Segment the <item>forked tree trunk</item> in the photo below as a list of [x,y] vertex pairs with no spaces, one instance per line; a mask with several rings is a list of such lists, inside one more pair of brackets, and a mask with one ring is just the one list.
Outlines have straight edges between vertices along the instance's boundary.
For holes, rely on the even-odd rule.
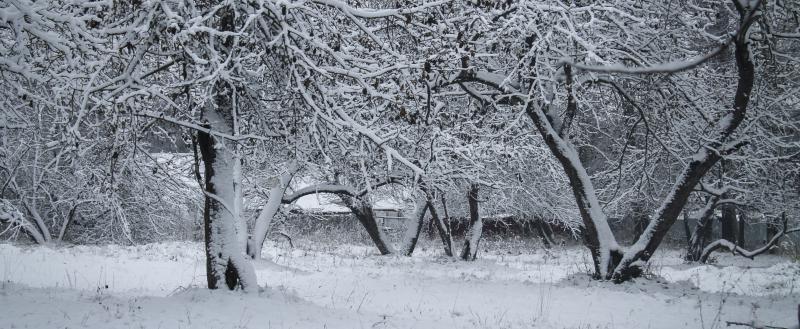
[[[222,139],[204,132],[198,132],[198,143],[204,164],[205,174],[205,195],[204,218],[205,240],[207,263],[207,282],[209,289],[218,289],[222,283],[229,289],[253,290],[257,288],[256,276],[252,265],[244,255],[244,241],[240,241],[237,230],[240,221],[236,197],[235,178],[238,169],[233,142],[225,143]],[[213,132],[236,136],[234,125],[234,112],[233,87],[227,81],[219,80],[214,85],[214,103],[202,107],[202,115],[206,128]],[[229,5],[220,9],[217,13],[220,31],[234,31],[234,11]],[[223,43],[226,51],[232,47],[233,37],[226,37]]]
[[[570,182],[584,224],[583,231],[585,245],[590,249],[595,267],[595,276],[599,278],[612,279],[616,282],[622,282],[641,274],[641,264],[647,262],[654,253],[683,209],[694,188],[706,174],[722,157],[739,149],[743,143],[726,143],[744,120],[754,81],[754,65],[750,58],[748,30],[753,21],[752,14],[756,8],[745,8],[739,2],[733,1],[740,16],[740,29],[734,40],[738,81],[732,109],[720,120],[715,135],[708,138],[708,142],[699,149],[677,179],[675,184],[655,214],[647,227],[632,246],[624,250],[619,247],[610,229],[591,182],[581,161],[572,145],[566,138],[563,127],[550,108],[546,111],[542,104],[528,100],[526,111],[539,131],[548,147],[561,164]],[[567,113],[575,113],[569,108],[574,106],[569,66],[565,66],[567,93],[569,97]],[[619,90],[627,101],[633,102],[623,91]]]
[[476,259],[480,239],[482,234],[483,224],[482,219],[479,214],[478,199],[478,185],[472,184],[467,194],[467,198],[468,202],[470,219],[469,226],[465,239],[464,246],[460,255],[461,259],[471,261]]
[[741,2],[733,1],[740,17],[739,22],[740,28],[734,40],[734,53],[736,61],[737,77],[737,85],[733,102],[733,107],[720,121],[720,126],[716,136],[712,137],[697,153],[684,170],[666,201],[657,212],[655,218],[634,245],[627,251],[612,275],[613,279],[618,282],[627,280],[632,274],[640,271],[629,271],[639,262],[647,262],[654,253],[682,210],[694,188],[706,174],[723,156],[734,152],[742,146],[742,142],[730,143],[729,139],[744,120],[754,84],[755,72],[755,67],[750,56],[748,31],[753,21],[754,13],[759,8],[751,8],[744,6]]
[[[739,29],[732,40],[737,70],[737,85],[731,109],[717,121],[712,134],[703,138],[706,142],[701,145],[684,168],[644,231],[631,247],[624,249],[619,246],[611,230],[591,181],[575,148],[569,140],[567,132],[577,110],[577,103],[572,86],[571,65],[563,65],[566,86],[567,102],[562,121],[561,116],[551,104],[519,96],[510,96],[508,102],[515,105],[525,104],[526,114],[530,117],[552,154],[556,157],[569,180],[583,223],[582,233],[584,237],[584,243],[591,252],[596,278],[612,279],[616,282],[621,282],[641,274],[641,265],[648,262],[682,211],[695,187],[711,168],[723,157],[739,150],[746,142],[739,140],[731,141],[733,135],[744,120],[754,83],[755,67],[750,57],[749,42],[749,29],[754,22],[758,8],[751,8],[752,2],[744,3],[733,0],[733,4],[739,15]],[[520,90],[514,85],[500,84],[473,71],[462,72],[463,81],[480,83],[506,94],[538,94],[541,90]],[[638,108],[631,97],[612,80],[600,79],[599,83],[608,84],[615,88],[625,101],[629,102],[644,116],[644,111]],[[594,68],[583,66],[583,70],[607,72],[608,68]],[[688,66],[674,70],[692,69]],[[760,6],[762,2],[756,2],[754,6]],[[640,74],[648,74],[645,69]]]

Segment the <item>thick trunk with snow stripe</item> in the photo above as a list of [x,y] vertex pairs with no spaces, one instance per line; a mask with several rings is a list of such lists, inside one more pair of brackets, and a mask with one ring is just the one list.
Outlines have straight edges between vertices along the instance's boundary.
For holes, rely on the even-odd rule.
[[[235,154],[235,143],[204,132],[198,132],[198,144],[204,164],[205,174],[205,194],[204,223],[207,264],[207,281],[209,289],[217,289],[224,283],[229,290],[240,289],[247,291],[257,289],[256,275],[251,263],[245,256],[245,240],[239,237],[243,226],[239,212],[240,194],[236,191],[237,179],[240,174],[240,160]],[[207,128],[211,131],[228,135],[236,135],[234,116],[235,107],[232,87],[227,81],[219,80],[214,84],[214,103],[202,106],[202,117]],[[232,8],[224,7],[217,12],[220,31],[234,31],[234,13]],[[232,37],[226,37],[224,43],[226,50],[232,46]]]
[[583,222],[583,227],[581,231],[585,244],[591,252],[596,277],[604,277],[612,270],[614,265],[613,260],[619,258],[618,254],[620,249],[616,241],[595,193],[592,183],[577,153],[569,141],[564,139],[559,135],[546,114],[537,106],[532,103],[528,106],[527,113],[539,131],[552,154],[557,158],[568,178]]
[[[223,282],[230,289],[256,287],[254,270],[242,253],[242,245],[244,241],[239,240],[236,230],[236,221],[240,220],[234,209],[235,199],[233,171],[235,158],[231,149],[223,145],[222,141],[208,134],[200,132],[198,136],[198,143],[204,164],[205,174],[205,193],[204,222],[207,265],[207,280],[209,289],[218,289]],[[209,106],[204,113],[210,129],[216,131],[228,133],[232,132],[230,114],[218,107],[213,109]],[[222,97],[217,97],[218,105],[226,103],[220,103]]]

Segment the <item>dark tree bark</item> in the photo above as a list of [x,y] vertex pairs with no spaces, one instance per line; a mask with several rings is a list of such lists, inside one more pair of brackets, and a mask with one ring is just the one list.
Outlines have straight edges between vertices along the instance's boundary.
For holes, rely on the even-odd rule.
[[378,249],[382,256],[394,253],[393,249],[386,239],[384,234],[377,221],[374,215],[374,211],[371,205],[357,198],[345,195],[339,195],[365,229],[373,242]]
[[633,232],[634,240],[644,232],[650,221],[647,211],[644,204],[640,201],[636,201],[632,207],[630,215],[630,220],[633,224]]
[[450,257],[453,257],[452,238],[451,231],[449,223],[449,218],[444,218],[439,217],[438,213],[434,205],[432,200],[428,200],[428,208],[431,213],[431,220],[434,225],[443,244],[445,254]]
[[479,214],[478,197],[478,185],[472,184],[468,192],[467,197],[470,217],[469,228],[465,238],[464,246],[460,255],[461,259],[470,261],[476,259],[479,243],[482,233],[483,224],[482,219]]
[[738,218],[738,222],[737,233],[738,233],[736,241],[737,241],[737,245],[744,247],[746,246],[746,223],[747,225],[746,216],[746,212],[740,210]]
[[692,232],[690,228],[690,224],[689,222],[690,218],[687,211],[685,210],[684,209],[684,214],[683,227],[687,245],[687,249],[690,247],[692,238]]
[[[528,115],[534,123],[551,152],[560,163],[568,179],[583,222],[583,227],[581,231],[585,246],[590,250],[594,267],[595,277],[601,278],[603,273],[609,273],[615,264],[601,264],[601,251],[610,247],[601,245],[601,240],[599,236],[596,220],[600,221],[601,229],[610,235],[610,229],[604,219],[599,219],[592,217],[598,215],[590,209],[600,207],[593,204],[594,191],[590,181],[586,180],[588,175],[577,157],[563,148],[572,146],[557,134],[549,116],[531,102],[526,110]],[[618,254],[614,249],[613,253]],[[615,259],[620,258],[616,255]]]
[[784,235],[800,231],[800,227],[789,229],[787,225],[787,219],[783,213],[782,224],[783,228],[779,231],[766,242],[764,246],[753,250],[747,250],[729,240],[723,239],[718,240],[711,243],[704,249],[700,258],[700,262],[705,263],[713,252],[720,249],[727,249],[733,253],[751,259],[757,256],[773,249]]
[[721,211],[720,223],[721,231],[721,238],[730,241],[737,241],[737,233],[738,225],[736,217],[736,209],[734,205],[723,205]]
[[380,226],[375,218],[375,213],[372,208],[372,206],[360,201],[360,205],[354,205],[350,209],[364,228],[372,241],[378,249],[382,256],[394,253],[394,250],[386,239]]
[[541,239],[545,248],[550,249],[555,243],[552,236],[553,232],[551,227],[548,223],[541,219],[534,220],[534,225],[536,228],[537,232]]
[[686,261],[699,261],[703,250],[710,241],[711,239],[713,214],[716,207],[717,197],[711,197],[701,211],[695,225],[695,228],[691,236],[686,256]]

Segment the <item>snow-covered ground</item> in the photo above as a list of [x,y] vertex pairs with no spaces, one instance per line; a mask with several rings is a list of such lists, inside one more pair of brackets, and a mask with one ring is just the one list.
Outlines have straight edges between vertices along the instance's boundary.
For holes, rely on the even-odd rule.
[[289,249],[278,243],[266,246],[263,260],[255,263],[260,283],[268,287],[262,293],[248,295],[203,289],[205,266],[200,243],[162,243],[137,246],[26,247],[0,243],[0,328],[725,328],[728,320],[781,327],[796,326],[800,289],[800,264],[770,254],[751,261],[721,253],[715,265],[695,266],[682,263],[679,252],[667,251],[656,256],[648,278],[621,285],[591,280],[586,276],[588,255],[582,248],[568,248],[551,251],[527,250],[523,253],[482,250],[476,263],[446,259],[435,246],[420,250],[413,257],[377,256],[371,247],[353,246]]

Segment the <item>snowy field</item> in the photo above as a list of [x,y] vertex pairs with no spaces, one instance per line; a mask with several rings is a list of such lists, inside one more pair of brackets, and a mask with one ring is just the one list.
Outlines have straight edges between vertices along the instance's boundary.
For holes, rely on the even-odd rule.
[[787,259],[769,255],[750,260],[719,254],[715,265],[691,266],[682,263],[679,252],[666,251],[656,256],[647,278],[621,285],[591,280],[586,276],[588,255],[582,248],[574,247],[546,252],[542,250],[527,250],[523,254],[482,250],[476,262],[455,261],[441,256],[438,249],[426,246],[411,257],[375,255],[372,247],[349,246],[308,249],[288,248],[281,244],[267,244],[263,260],[255,264],[260,283],[268,287],[262,293],[247,295],[202,289],[205,280],[202,243],[164,243],[126,247],[118,246],[32,247],[0,244],[0,328],[726,328],[729,321],[789,328],[797,324],[797,308],[800,301],[800,264]]

